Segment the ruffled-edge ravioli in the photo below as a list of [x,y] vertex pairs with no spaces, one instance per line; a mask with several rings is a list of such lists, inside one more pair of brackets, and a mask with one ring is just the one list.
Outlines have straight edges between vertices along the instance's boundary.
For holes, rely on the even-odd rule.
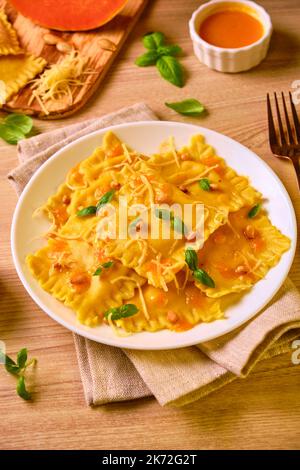
[[[9,22],[5,13],[3,10],[0,10],[0,55],[12,55],[21,54],[23,51],[20,46],[18,41],[17,34],[15,30]],[[1,73],[0,78],[1,80]]]
[[[205,143],[205,138],[201,135],[195,135],[190,139],[190,144],[176,152],[172,138],[162,144],[160,154],[153,155],[148,163],[160,171],[162,176],[168,181],[180,187],[184,187],[191,196],[207,205],[227,210],[230,212],[235,211],[246,205],[254,205],[257,201],[261,199],[261,194],[249,185],[249,181],[247,177],[238,175],[233,169],[226,165],[225,161],[216,155],[214,148]],[[200,178],[207,178],[211,184],[211,188],[208,192],[200,187],[199,182]]]
[[0,80],[5,85],[6,101],[13,95],[17,93],[23,87],[38,74],[43,70],[47,62],[43,58],[39,57],[38,58],[25,54],[18,55],[2,56],[0,58]]
[[[138,169],[133,165],[129,168],[125,165],[120,169],[109,169],[101,173],[99,177],[90,181],[88,186],[74,191],[64,184],[59,189],[55,196],[49,198],[46,207],[57,227],[61,227],[60,235],[68,238],[80,237],[94,244],[97,230],[97,226],[102,218],[96,215],[86,217],[78,217],[77,214],[80,209],[90,206],[95,206],[101,197],[112,188],[112,182],[116,186],[115,195],[110,203],[115,206],[117,214],[116,222],[118,223],[118,195],[126,196],[128,203],[141,203],[149,207],[152,196],[153,202],[157,202],[155,196],[161,197],[162,192],[166,191],[169,198],[169,203],[192,204],[193,200],[173,185],[164,182],[156,172],[151,169],[143,161],[137,163]],[[105,244],[109,256],[119,259],[126,266],[135,269],[137,273],[147,278],[154,285],[165,287],[165,282],[170,282],[178,271],[184,266],[184,246],[186,241],[183,237],[173,245],[174,240],[133,240],[129,239],[123,240],[117,238],[112,240],[108,240]],[[223,211],[210,211],[206,210],[207,218],[205,222],[205,238],[218,227],[228,219]],[[159,255],[167,260],[161,259],[162,267],[159,274],[156,260]],[[149,189],[142,178],[146,178],[146,182],[153,188]],[[163,276],[156,280],[158,274]],[[128,220],[128,226],[133,221]],[[69,204],[64,206],[64,201]],[[166,260],[168,265],[163,265]]]
[[253,218],[248,218],[249,206],[229,215],[229,223],[219,228],[207,241],[202,249],[198,252],[199,266],[209,273],[215,283],[215,288],[207,287],[201,283],[196,283],[197,287],[211,297],[219,297],[230,293],[243,291],[265,277],[268,271],[278,263],[283,253],[290,249],[290,239],[284,235],[275,227],[271,223],[263,210]]
[[102,322],[104,312],[111,307],[119,307],[126,300],[132,298],[137,284],[142,285],[145,281],[134,272],[117,262],[113,262],[113,266],[109,268],[103,268],[100,276],[93,276],[94,272],[105,259],[102,253],[91,249],[90,245],[82,241],[68,241],[57,239],[49,239],[48,244],[33,254],[27,255],[26,262],[32,274],[38,281],[42,288],[76,312],[78,321],[88,326],[94,326]]
[[[102,146],[95,149],[91,156],[80,162],[68,172],[65,182],[60,185],[56,193],[49,197],[45,205],[41,207],[49,216],[49,218],[58,228],[65,223],[71,215],[75,215],[81,205],[87,205],[87,200],[84,200],[85,197],[93,203],[108,191],[112,189],[111,184],[120,182],[120,184],[124,184],[124,177],[120,178],[119,172],[124,163],[128,162],[128,156],[124,155],[124,149],[121,142],[111,131],[104,134]],[[87,190],[85,193],[80,190]]]
[[[166,288],[165,284],[173,280],[176,272],[180,271],[185,266],[185,250],[186,240],[183,235],[181,239],[174,240],[174,230],[171,229],[170,238],[162,239],[161,236],[157,239],[148,238],[144,239],[125,239],[115,238],[106,242],[105,246],[109,255],[120,260],[124,265],[135,269],[138,274],[147,278],[149,283],[157,287]],[[119,188],[118,195],[125,196],[129,203],[142,204],[148,208],[148,215],[150,215],[152,204],[160,204],[161,194],[166,194],[167,199],[162,202],[171,205],[176,204],[182,208],[186,204],[193,205],[194,200],[182,192],[174,185],[167,183],[155,172],[149,168],[145,162],[138,162],[137,168],[133,164],[130,170],[124,166],[120,172],[126,182]],[[227,220],[227,214],[222,211],[210,210],[204,207],[204,240],[208,237],[213,231]],[[127,221],[129,227],[138,217],[136,215]],[[123,210],[117,205],[117,221],[119,212]],[[149,232],[151,229],[150,216],[149,218]]]
[[131,333],[139,332],[144,330],[153,332],[163,329],[168,329],[179,332],[187,330],[193,327],[200,322],[210,322],[224,317],[220,304],[219,299],[213,299],[208,297],[203,293],[197,289],[193,283],[188,283],[184,290],[177,290],[174,285],[169,285],[169,289],[166,293],[161,289],[151,286],[145,284],[142,288],[142,293],[147,311],[145,315],[145,308],[142,304],[141,297],[136,291],[134,297],[129,301],[139,307],[139,312],[133,316],[116,321],[116,325]]

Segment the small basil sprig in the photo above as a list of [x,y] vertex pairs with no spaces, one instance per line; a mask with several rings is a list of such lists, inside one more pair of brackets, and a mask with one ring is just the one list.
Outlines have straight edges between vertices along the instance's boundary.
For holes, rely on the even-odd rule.
[[198,182],[199,185],[202,190],[206,191],[210,191],[211,188],[209,179],[207,178],[201,178]]
[[78,211],[77,214],[78,217],[83,217],[96,214],[104,205],[108,203],[113,199],[115,193],[114,189],[105,193],[101,198],[96,205],[97,206],[89,206]]
[[141,67],[145,67],[153,65],[155,64],[161,76],[166,80],[178,87],[182,87],[184,85],[183,70],[181,65],[175,56],[183,52],[179,45],[169,45],[165,44],[165,37],[163,33],[159,32],[147,33],[143,38],[143,44],[148,51],[140,56],[135,60],[135,64]]
[[0,361],[3,362],[7,371],[19,378],[18,379],[16,390],[18,395],[25,400],[31,400],[31,394],[27,391],[25,381],[25,370],[30,366],[36,364],[36,359],[32,359],[28,361],[28,352],[26,348],[23,348],[18,352],[16,362],[8,356],[1,351],[0,352]]
[[207,272],[202,269],[198,268],[193,273],[194,278],[198,281],[207,286],[213,288],[215,288],[215,283],[213,279],[209,276]]
[[165,38],[164,34],[160,32],[152,32],[145,34],[143,38],[143,44],[146,49],[155,50],[164,44]]
[[196,253],[195,250],[189,249],[188,248],[185,252],[185,261],[192,272],[196,271],[198,267],[198,258]]
[[171,212],[165,209],[155,209],[155,215],[162,220],[166,221],[170,221],[171,227],[174,231],[184,234],[186,231],[186,227],[184,223],[181,218],[175,215]]
[[94,276],[100,276],[103,270],[102,268],[107,269],[113,266],[113,261],[109,261],[107,262],[106,262],[100,265],[101,266],[97,268],[93,275]]
[[110,317],[112,321],[113,320],[117,320],[135,315],[140,310],[133,304],[125,304],[119,307],[113,307],[108,310],[104,313],[104,317],[106,318]]
[[260,211],[262,206],[261,203],[259,203],[257,204],[251,208],[247,215],[248,218],[254,218]]
[[169,103],[167,102],[166,101],[165,105],[180,114],[192,117],[197,117],[203,114],[205,110],[205,107],[197,100],[192,98],[190,99],[186,99],[182,101]]
[[97,211],[99,211],[100,208],[110,202],[113,198],[116,191],[117,190],[113,189],[104,194],[98,202],[96,206]]
[[215,287],[215,283],[214,281],[209,275],[206,271],[198,267],[198,259],[197,254],[195,250],[189,249],[185,251],[185,260],[188,266],[193,273],[193,277],[198,281],[207,286],[213,288]]
[[84,208],[77,212],[77,216],[80,217],[85,217],[87,216],[96,214],[97,210],[97,207],[95,206],[89,206],[85,208]]
[[0,136],[3,140],[12,145],[16,145],[20,140],[25,138],[31,131],[33,126],[33,121],[29,116],[21,114],[10,114],[0,122]]
[[161,76],[166,80],[178,87],[183,87],[184,83],[183,74],[183,70],[181,65],[175,57],[168,55],[164,55],[158,59],[156,63],[157,68]]

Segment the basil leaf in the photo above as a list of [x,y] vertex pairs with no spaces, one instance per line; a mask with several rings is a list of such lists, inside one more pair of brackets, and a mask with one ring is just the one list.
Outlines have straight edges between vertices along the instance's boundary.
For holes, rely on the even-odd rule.
[[184,83],[183,76],[183,70],[180,64],[177,59],[169,55],[160,57],[157,61],[156,64],[161,76],[166,80],[178,87],[183,87]]
[[113,189],[104,194],[98,202],[96,206],[96,210],[98,211],[101,207],[108,203],[113,199],[115,192],[115,190]]
[[113,261],[110,261],[103,263],[101,266],[106,269],[107,269],[113,266],[114,262]]
[[193,273],[194,278],[198,281],[207,286],[213,288],[215,287],[215,283],[213,279],[209,276],[207,272],[202,269],[198,268]]
[[141,67],[145,67],[153,65],[155,65],[159,55],[156,50],[152,50],[143,54],[136,59],[135,62],[136,65]]
[[20,376],[18,381],[16,390],[18,395],[25,400],[29,400],[31,399],[31,395],[26,389],[25,380],[23,376]]
[[111,308],[107,311],[104,313],[104,317],[107,318],[111,315],[111,319],[114,320],[118,320],[122,318],[126,318],[131,316],[135,314],[139,311],[135,304],[125,304],[120,307],[115,307]]
[[143,43],[144,47],[151,50],[152,49],[157,49],[158,47],[163,45],[165,41],[165,37],[163,33],[159,32],[152,32],[154,33],[149,33],[143,36]]
[[13,114],[15,113],[8,115],[4,120],[5,125],[9,125],[11,127],[15,127],[21,132],[25,135],[29,133],[32,130],[33,124],[32,118],[28,116],[23,114]]
[[101,275],[103,269],[101,268],[107,269],[113,266],[114,262],[113,261],[110,261],[106,262],[102,264],[101,265],[101,266],[97,268],[93,275],[93,276],[97,276]]
[[191,249],[189,249],[185,251],[185,261],[191,271],[196,271],[198,267],[198,257],[196,251]]
[[1,138],[8,143],[12,145],[16,145],[19,141],[25,137],[24,133],[16,127],[5,124],[0,124],[0,138]]
[[175,56],[182,53],[182,48],[178,45],[165,45],[167,46],[162,46],[158,47],[157,51],[159,55],[166,55]]
[[17,363],[20,369],[23,369],[25,366],[27,359],[28,355],[27,348],[24,348],[20,350],[17,355]]
[[169,103],[167,102],[166,101],[165,105],[180,114],[193,117],[197,117],[201,115],[205,111],[205,107],[197,100],[192,98],[191,99],[187,99],[182,101]]
[[84,208],[77,212],[77,216],[79,217],[83,217],[96,214],[97,210],[97,207],[95,206],[89,206],[85,208]]
[[247,215],[248,218],[253,218],[258,214],[261,209],[262,205],[260,202],[259,204],[257,204],[251,208]]
[[100,276],[102,272],[102,268],[100,267],[99,266],[93,274],[93,276]]
[[181,218],[177,217],[178,216],[173,216],[171,220],[171,227],[176,231],[182,234],[186,233],[187,231],[186,227],[184,223]]
[[8,372],[12,374],[16,375],[19,373],[20,369],[18,365],[8,356],[6,355],[1,351],[0,356],[1,362],[3,362],[7,371]]
[[201,189],[205,191],[210,191],[211,188],[209,179],[205,178],[201,178],[203,179],[200,179],[198,183]]
[[162,220],[168,221],[172,220],[172,215],[169,210],[163,209],[155,209],[155,216]]

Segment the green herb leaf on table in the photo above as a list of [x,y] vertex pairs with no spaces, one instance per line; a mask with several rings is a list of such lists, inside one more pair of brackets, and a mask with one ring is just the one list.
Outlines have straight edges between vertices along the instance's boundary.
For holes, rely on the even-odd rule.
[[188,99],[178,102],[174,102],[170,103],[166,102],[165,105],[180,114],[192,117],[197,117],[204,113],[205,109],[205,107],[198,100],[191,98],[192,99]]
[[113,320],[118,320],[122,318],[126,318],[135,315],[140,310],[133,304],[125,304],[120,307],[115,307],[111,308],[104,313],[104,317],[106,318],[110,317],[112,321]]
[[16,390],[18,395],[25,400],[31,400],[31,395],[27,390],[26,388],[24,376],[20,376],[18,380],[17,386]]
[[152,49],[157,49],[158,47],[163,45],[165,41],[165,37],[163,33],[159,32],[154,32],[144,35],[143,39],[143,43],[144,47],[151,50]]
[[144,54],[138,57],[135,61],[136,65],[143,67],[155,65],[163,78],[176,86],[181,87],[184,85],[183,69],[181,65],[174,56],[176,56],[183,52],[181,48],[178,44],[172,45],[165,44],[165,36],[160,32],[147,33],[143,38],[144,47],[149,50]]
[[29,116],[21,114],[17,114],[13,113],[15,114],[9,114],[5,119],[5,124],[9,124],[10,126],[14,126],[18,128],[21,132],[26,135],[31,132],[33,126],[33,122],[31,118]]
[[198,281],[207,286],[213,288],[215,287],[215,283],[214,281],[208,274],[205,270],[198,268],[193,273],[194,278]]
[[166,80],[178,87],[183,87],[184,83],[183,74],[183,70],[181,65],[176,58],[172,56],[167,55],[161,57],[157,60],[156,65],[158,69],[161,76]]
[[27,361],[28,353],[27,348],[24,348],[20,350],[17,355],[17,363],[20,369],[24,369]]
[[249,219],[250,218],[254,218],[260,211],[262,206],[261,203],[259,203],[257,204],[251,208],[247,215]]
[[160,56],[163,55],[167,55],[176,56],[183,53],[182,48],[178,45],[166,45],[164,46],[159,46],[157,49],[157,51]]
[[23,132],[14,126],[10,126],[5,124],[0,124],[0,136],[3,140],[12,145],[16,145],[19,141],[25,137]]
[[185,261],[191,271],[196,271],[198,268],[198,257],[196,251],[191,249],[187,249],[185,252]]
[[210,191],[211,188],[209,179],[205,178],[201,178],[203,179],[200,179],[198,183],[201,189],[205,191]]
[[1,353],[1,356],[4,361],[3,360],[6,369],[7,371],[8,372],[14,375],[17,375],[20,371],[20,367],[8,356]]
[[159,57],[159,55],[157,51],[155,50],[151,50],[147,52],[138,57],[135,61],[135,64],[141,67],[145,67],[153,65],[155,65],[157,60]]
[[14,361],[0,350],[0,361],[3,362],[7,371],[8,372],[18,377],[18,380],[16,390],[18,395],[25,400],[31,400],[31,395],[26,389],[24,373],[27,368],[28,367],[36,363],[36,359],[32,359],[29,361],[27,361],[28,357],[28,353],[27,348],[22,348],[17,355],[17,362]]
[[12,145],[16,145],[20,140],[25,138],[27,134],[29,134],[32,129],[33,125],[32,119],[28,116],[20,114],[11,114],[1,121],[0,126],[0,136],[3,140]]

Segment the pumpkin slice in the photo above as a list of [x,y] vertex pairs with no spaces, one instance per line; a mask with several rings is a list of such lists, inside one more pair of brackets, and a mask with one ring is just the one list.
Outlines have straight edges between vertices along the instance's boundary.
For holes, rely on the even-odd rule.
[[43,70],[46,65],[46,61],[41,58],[36,58],[30,55],[26,55],[22,55],[12,56],[14,55],[0,57],[0,81],[2,93],[5,94],[5,100],[7,101],[12,95],[17,93],[22,88],[39,73]]
[[20,13],[29,18],[35,23],[48,28],[66,31],[82,31],[96,28],[110,21],[126,4],[127,0],[83,0],[65,0],[61,3],[56,0],[12,0],[11,3]]
[[6,55],[13,54],[13,55],[22,53],[22,49],[20,48],[16,32],[8,21],[4,11],[0,11],[0,55]]

